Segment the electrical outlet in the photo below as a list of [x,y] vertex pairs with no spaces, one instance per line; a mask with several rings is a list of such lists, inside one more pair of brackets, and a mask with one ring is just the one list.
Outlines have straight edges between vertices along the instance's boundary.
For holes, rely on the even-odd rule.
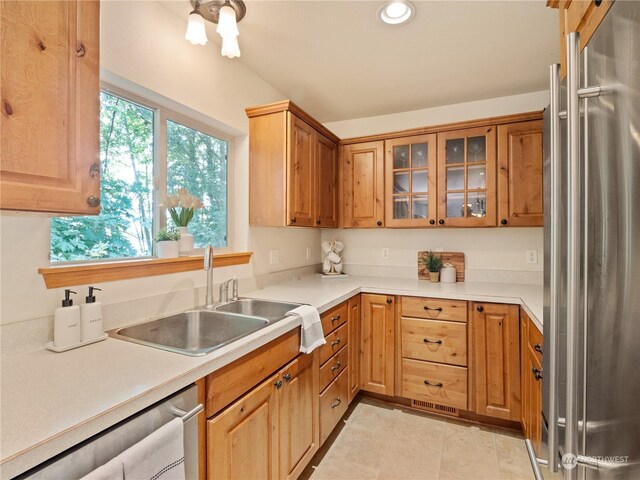
[[311,258],[311,247],[306,247],[306,260],[310,260]]
[[537,250],[527,250],[526,255],[526,260],[528,264],[537,264],[538,262],[538,254]]
[[274,249],[270,250],[270,263],[271,265],[278,264],[280,261],[280,253],[278,249]]
[[382,251],[382,259],[387,260],[388,260],[390,255],[390,251],[389,248],[383,248]]

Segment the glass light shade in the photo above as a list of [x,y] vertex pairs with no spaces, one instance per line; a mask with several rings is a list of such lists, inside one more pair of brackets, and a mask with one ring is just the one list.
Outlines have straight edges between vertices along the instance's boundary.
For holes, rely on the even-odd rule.
[[229,36],[223,37],[221,53],[224,56],[231,58],[239,57],[241,55],[237,38],[237,36]]
[[394,0],[382,6],[378,12],[379,18],[385,23],[395,25],[403,23],[409,20],[413,16],[415,9],[414,5],[410,2],[405,0]]
[[229,6],[223,6],[219,12],[219,18],[217,27],[216,32],[220,34],[223,39],[229,36],[239,36],[239,31],[237,26],[235,10]]
[[189,16],[187,30],[184,38],[194,45],[205,45],[208,39],[206,35],[205,28],[204,18],[197,12],[193,11]]

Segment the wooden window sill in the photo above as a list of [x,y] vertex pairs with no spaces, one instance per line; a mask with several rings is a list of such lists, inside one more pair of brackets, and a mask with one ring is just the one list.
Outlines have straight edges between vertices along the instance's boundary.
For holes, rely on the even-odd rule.
[[[39,268],[38,273],[42,275],[47,289],[136,278],[197,270],[203,269],[203,256],[184,257],[163,259],[152,258],[148,259],[119,261],[45,268]],[[214,256],[214,267],[222,267],[249,263],[253,252],[242,252],[238,253],[218,254]]]

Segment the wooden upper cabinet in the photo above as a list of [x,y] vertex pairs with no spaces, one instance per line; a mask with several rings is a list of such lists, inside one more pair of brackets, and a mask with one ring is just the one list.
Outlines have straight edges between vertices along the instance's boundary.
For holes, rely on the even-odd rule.
[[496,225],[496,126],[487,126],[437,133],[438,149],[438,224],[442,226],[467,227]]
[[436,171],[436,134],[428,134],[385,141],[385,218],[387,227],[427,227],[436,225],[436,215],[437,207],[436,186],[437,182]]
[[361,390],[387,395],[394,395],[395,353],[395,296],[371,294],[361,294],[361,301],[361,386]]
[[0,209],[76,214],[98,214],[100,193],[99,174],[99,21],[100,8],[98,1],[6,1],[0,2],[1,54],[0,157]]
[[367,228],[383,227],[385,223],[384,210],[384,141],[378,141],[347,145],[341,147],[341,167],[343,171],[343,227],[348,228],[352,227]]
[[327,129],[290,101],[245,109],[249,119],[249,223],[253,226],[269,226],[336,227],[338,223],[338,181],[337,146],[339,139]]
[[537,120],[498,126],[498,226],[543,226],[543,120]]
[[316,144],[316,177],[315,220],[316,226],[324,228],[334,228],[338,227],[338,148],[337,144],[323,135],[318,133]]
[[287,155],[287,225],[302,226],[315,226],[315,197],[314,193],[315,181],[316,134],[312,127],[294,115],[289,113],[287,119],[288,136]]
[[520,355],[520,343],[519,307],[515,305],[484,303],[473,303],[473,347],[475,358],[475,405],[478,414],[521,422]]

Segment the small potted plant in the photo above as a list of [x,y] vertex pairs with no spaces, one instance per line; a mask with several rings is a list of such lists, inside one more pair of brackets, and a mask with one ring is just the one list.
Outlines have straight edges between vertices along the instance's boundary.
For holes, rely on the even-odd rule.
[[423,259],[425,266],[429,272],[430,281],[433,283],[438,283],[439,281],[440,270],[443,266],[443,263],[441,255],[437,255],[430,251],[429,251]]
[[157,247],[157,258],[175,258],[179,256],[179,247],[180,231],[163,228],[158,233],[156,237]]
[[188,254],[194,249],[194,242],[193,235],[188,232],[188,225],[193,218],[195,211],[204,207],[203,202],[198,198],[190,194],[188,190],[184,188],[179,188],[174,195],[165,195],[160,202],[160,206],[168,209],[171,218],[181,234],[180,246],[179,253]]

